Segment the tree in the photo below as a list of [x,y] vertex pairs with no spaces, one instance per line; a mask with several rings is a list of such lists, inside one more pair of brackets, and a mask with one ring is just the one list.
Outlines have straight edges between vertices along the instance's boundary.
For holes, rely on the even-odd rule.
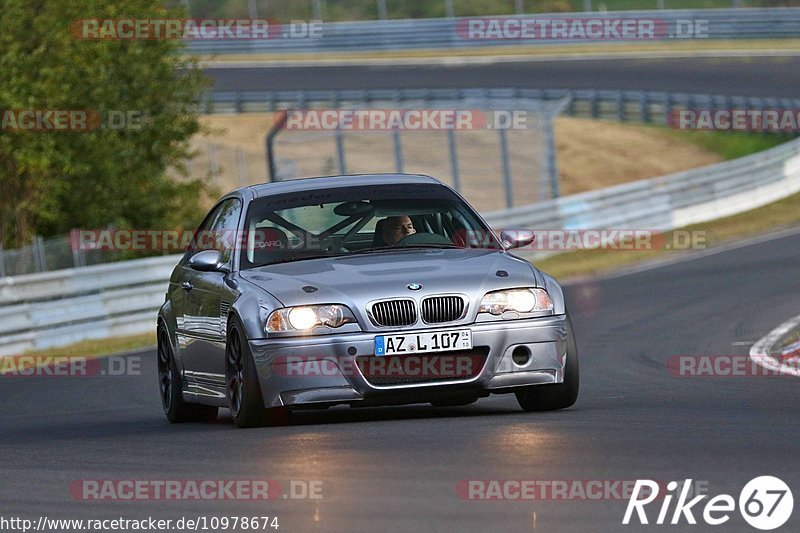
[[[46,131],[14,130],[14,122],[6,120],[5,128],[0,128],[0,241],[7,248],[27,244],[32,234],[61,235],[76,227],[164,228],[189,227],[203,215],[196,207],[209,192],[206,181],[189,179],[182,165],[190,155],[189,140],[199,129],[197,106],[207,83],[195,59],[181,55],[182,42],[177,40],[86,40],[69,31],[79,19],[178,18],[185,16],[181,11],[167,8],[158,0],[4,0],[0,18],[0,74],[0,119],[19,118],[22,111],[87,110],[90,124],[95,116],[103,122],[115,117],[139,118],[140,124],[128,122],[123,129],[98,128],[91,131]],[[177,169],[182,178],[169,177],[169,168]]]

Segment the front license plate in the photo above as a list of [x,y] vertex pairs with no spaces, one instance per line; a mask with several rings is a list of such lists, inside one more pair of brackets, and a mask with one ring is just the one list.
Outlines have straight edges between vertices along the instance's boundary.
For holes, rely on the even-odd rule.
[[472,348],[471,329],[460,330],[403,334],[375,336],[375,356],[381,356],[423,352],[427,353],[457,350],[467,350]]

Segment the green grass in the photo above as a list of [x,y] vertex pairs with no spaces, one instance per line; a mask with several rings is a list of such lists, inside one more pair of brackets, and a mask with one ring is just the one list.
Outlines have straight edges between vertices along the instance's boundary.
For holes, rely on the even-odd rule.
[[702,148],[719,155],[727,160],[734,159],[772,148],[793,139],[794,135],[788,134],[756,133],[752,132],[708,131],[686,131],[672,130],[671,134],[677,138],[691,142]]
[[91,358],[141,349],[156,346],[156,340],[155,331],[145,334],[105,339],[98,339],[88,340],[62,347],[28,351],[24,355],[33,355],[59,357],[80,357]]
[[800,331],[798,331],[791,335],[787,338],[782,341],[781,345],[781,349],[784,349],[793,344],[799,341],[800,341]]

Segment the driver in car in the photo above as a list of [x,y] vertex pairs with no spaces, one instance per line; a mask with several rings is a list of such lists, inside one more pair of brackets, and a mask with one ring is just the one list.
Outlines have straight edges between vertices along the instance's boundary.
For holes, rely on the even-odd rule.
[[379,221],[378,226],[380,229],[380,236],[385,245],[392,246],[396,244],[401,240],[409,235],[416,233],[411,219],[407,216],[395,216],[388,217]]

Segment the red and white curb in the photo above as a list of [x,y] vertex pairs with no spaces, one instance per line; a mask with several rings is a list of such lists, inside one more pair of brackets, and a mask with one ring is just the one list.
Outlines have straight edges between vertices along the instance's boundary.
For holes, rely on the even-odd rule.
[[754,344],[751,348],[749,357],[757,364],[768,370],[783,374],[792,375],[800,377],[800,340],[778,350],[774,349],[787,335],[800,329],[800,314],[779,326]]

